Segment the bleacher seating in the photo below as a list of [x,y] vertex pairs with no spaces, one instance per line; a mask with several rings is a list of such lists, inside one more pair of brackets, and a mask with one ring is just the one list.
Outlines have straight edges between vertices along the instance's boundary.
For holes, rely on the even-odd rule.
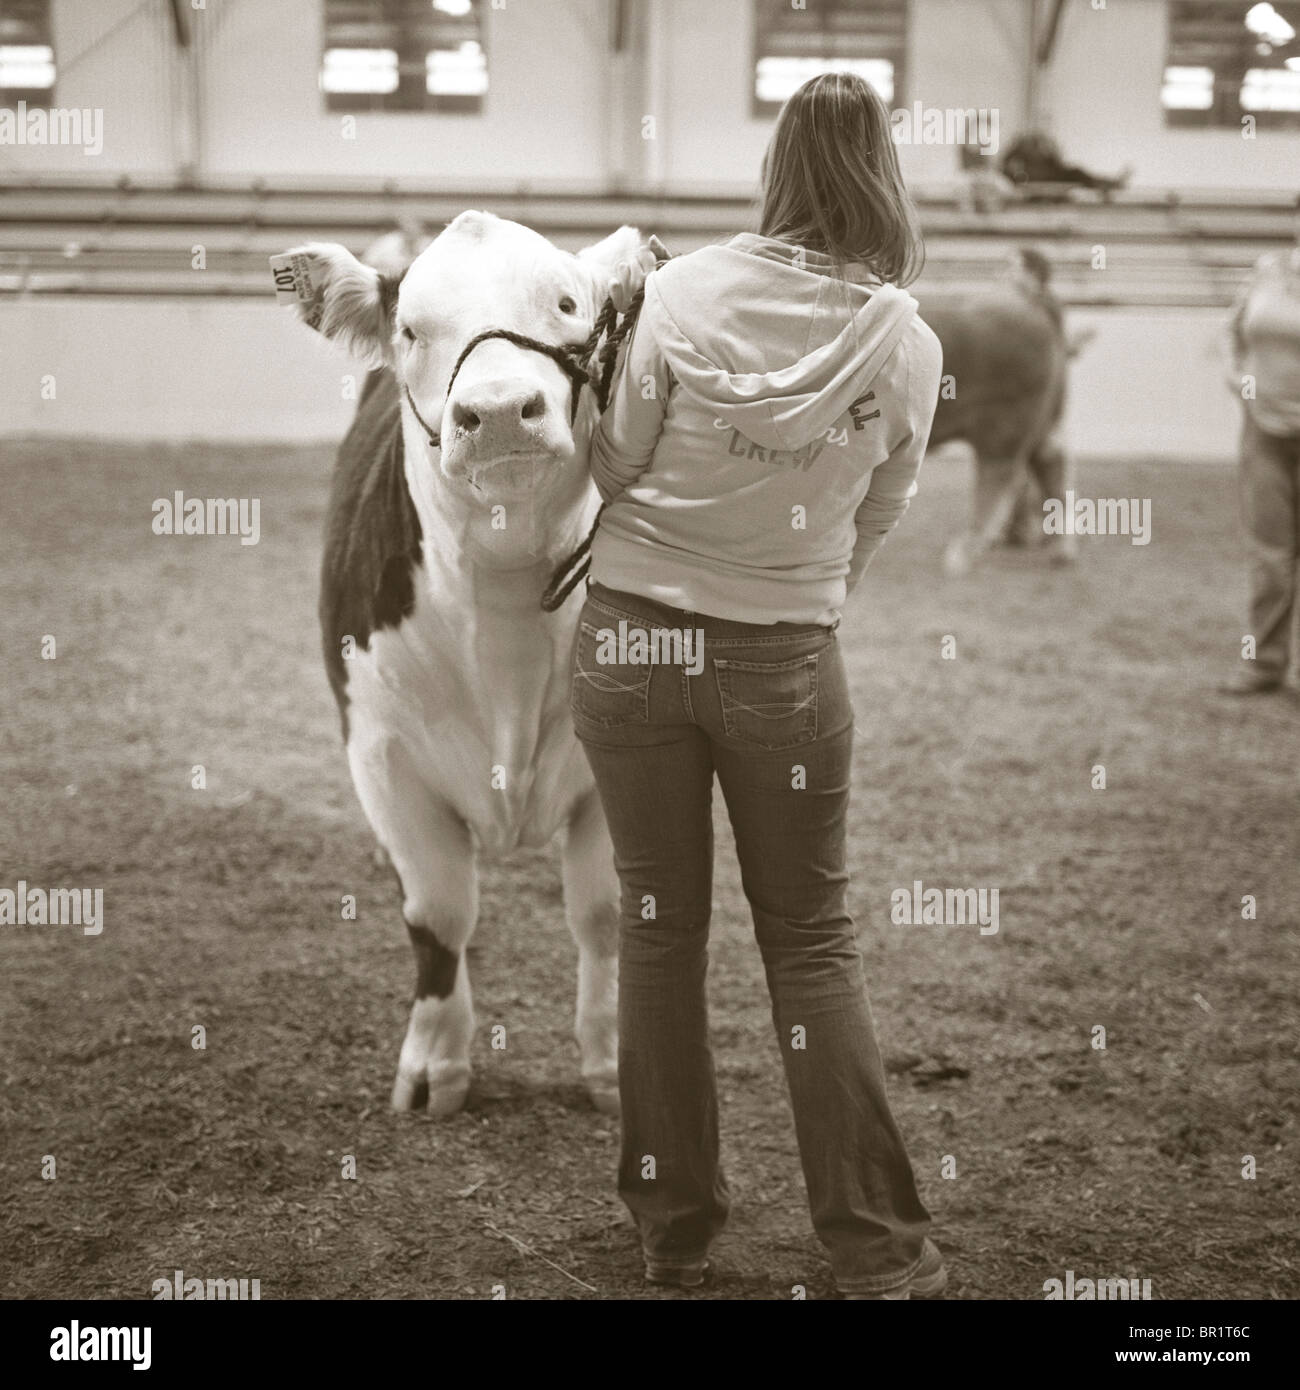
[[[303,240],[338,240],[359,251],[378,235],[400,224],[436,230],[465,206],[485,208],[531,224],[563,245],[575,248],[624,221],[657,231],[674,252],[686,251],[752,223],[753,205],[745,199],[424,193],[400,190],[394,185],[321,189],[278,187],[175,188],[140,185],[123,180],[113,186],[0,184],[0,294],[205,295],[267,295],[267,256]],[[1290,243],[1295,223],[1290,195],[1188,190],[1172,193],[1125,191],[1104,202],[1014,203],[988,213],[971,209],[961,183],[948,186],[919,190],[917,199],[927,243],[926,285],[972,285],[999,271],[1014,247],[1029,244],[1040,248],[1053,263],[1058,291],[1067,303],[1094,306],[1226,306],[1261,252]],[[205,268],[192,268],[195,246],[204,247]],[[1105,248],[1105,268],[1093,268],[1096,247]]]

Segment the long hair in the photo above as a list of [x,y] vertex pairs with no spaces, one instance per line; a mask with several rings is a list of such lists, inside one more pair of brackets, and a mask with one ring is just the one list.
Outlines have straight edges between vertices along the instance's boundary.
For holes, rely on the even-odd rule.
[[823,73],[809,80],[784,103],[762,164],[761,234],[829,255],[839,268],[849,262],[862,262],[884,280],[905,286],[918,276],[925,257],[914,206],[903,185],[888,111],[880,95],[859,76],[845,73]]

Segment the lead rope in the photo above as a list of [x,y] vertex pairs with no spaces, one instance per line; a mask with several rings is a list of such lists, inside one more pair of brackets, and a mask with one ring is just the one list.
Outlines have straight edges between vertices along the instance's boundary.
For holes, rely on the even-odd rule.
[[[589,377],[601,414],[607,409],[618,352],[633,330],[644,299],[644,281],[630,301],[627,309],[619,319],[612,299],[607,299],[595,322],[592,332],[579,351],[589,364]],[[541,606],[544,612],[553,612],[563,604],[589,571],[591,562],[590,551],[605,505],[602,501],[587,536],[556,568],[541,598]]]

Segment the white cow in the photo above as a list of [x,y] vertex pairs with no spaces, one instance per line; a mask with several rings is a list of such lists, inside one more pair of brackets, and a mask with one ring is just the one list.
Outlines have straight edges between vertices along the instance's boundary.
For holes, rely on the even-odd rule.
[[320,607],[326,663],[343,718],[348,761],[363,808],[401,883],[404,916],[417,959],[417,989],[392,1093],[393,1107],[452,1114],[467,1097],[474,1020],[465,951],[477,921],[477,859],[561,838],[566,917],[579,951],[576,1029],[584,1081],[598,1108],[617,1110],[616,1034],[618,886],[606,824],[568,713],[569,662],[582,589],[551,615],[538,602],[557,563],[585,537],[599,503],[587,473],[595,401],[552,356],[501,337],[475,338],[499,329],[549,345],[580,344],[590,332],[616,264],[636,258],[642,239],[628,226],[575,257],[523,226],[480,212],[461,213],[399,276],[382,274],[337,245],[312,244],[275,260],[291,269],[303,319],[380,370],[372,374],[336,467],[329,510]]

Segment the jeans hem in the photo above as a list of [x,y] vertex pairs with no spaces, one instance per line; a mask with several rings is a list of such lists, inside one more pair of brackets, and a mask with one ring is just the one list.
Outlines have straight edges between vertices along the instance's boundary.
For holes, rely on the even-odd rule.
[[907,1286],[922,1262],[924,1255],[924,1246],[922,1252],[901,1274],[884,1275],[848,1283],[836,1281],[837,1291],[843,1294],[852,1293],[881,1293]]
[[643,1250],[643,1258],[646,1265],[657,1270],[677,1272],[695,1268],[705,1263],[709,1257],[707,1249],[695,1258],[682,1259],[675,1257],[670,1260],[660,1259]]

